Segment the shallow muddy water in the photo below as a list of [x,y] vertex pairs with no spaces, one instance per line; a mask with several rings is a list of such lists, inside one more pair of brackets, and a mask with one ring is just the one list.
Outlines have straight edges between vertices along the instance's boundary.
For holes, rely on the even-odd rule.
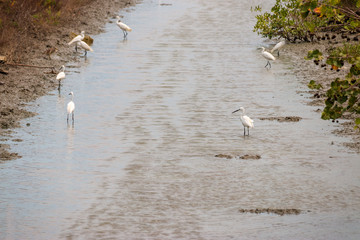
[[[337,127],[332,123],[321,120],[317,108],[305,105],[308,100],[307,87],[292,74],[293,70],[285,55],[273,63],[270,71],[264,68],[266,61],[261,57],[259,47],[271,44],[252,32],[255,19],[249,8],[264,1],[244,1],[186,0],[146,1],[121,13],[125,22],[133,28],[126,41],[114,22],[106,25],[106,32],[94,37],[93,53],[88,52],[88,58],[76,63],[68,63],[67,74],[60,93],[55,91],[31,104],[28,109],[38,112],[38,116],[22,121],[23,128],[16,129],[13,139],[22,139],[22,142],[8,140],[13,150],[18,152],[22,159],[0,163],[0,239],[359,239],[360,203],[359,154],[349,152],[342,144],[350,139],[338,137],[331,133]],[[230,113],[241,106],[245,107],[248,115],[255,120],[255,128],[250,130],[250,136],[244,137],[239,115]],[[76,108],[74,125],[67,125],[65,109],[70,91],[74,91]],[[259,214],[254,212],[258,209],[300,210],[300,214],[278,215],[266,210]],[[299,121],[281,122],[268,119],[289,116],[299,117]]]

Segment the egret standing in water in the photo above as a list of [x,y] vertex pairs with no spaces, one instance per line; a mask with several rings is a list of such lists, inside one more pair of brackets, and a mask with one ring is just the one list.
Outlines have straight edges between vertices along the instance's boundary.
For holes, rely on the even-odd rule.
[[237,112],[237,111],[241,110],[241,114],[240,118],[243,126],[244,126],[244,136],[246,135],[246,131],[245,128],[247,128],[248,130],[248,135],[249,137],[249,128],[253,128],[254,126],[254,121],[250,118],[248,116],[244,115],[245,113],[245,109],[242,107],[240,107],[240,108],[232,112],[233,113]]
[[278,52],[277,51],[278,55],[279,58],[280,47],[281,49],[285,44],[285,40],[278,42],[273,48],[271,51],[271,53],[272,53],[277,50]]
[[66,76],[64,70],[65,72],[65,67],[63,64],[60,69],[58,75],[57,73],[56,80],[58,81],[59,85],[58,89],[60,90],[61,80],[63,80],[65,77]]
[[116,23],[119,28],[123,31],[124,37],[125,39],[127,36],[128,32],[130,32],[133,30],[119,19],[121,19],[120,16],[115,17],[117,18],[117,22]]
[[264,50],[266,49],[263,47],[261,47],[262,49],[261,55],[267,60],[267,65],[266,63],[265,68],[269,65],[271,69],[271,67],[270,60],[274,61],[276,60],[274,56],[270,53]]
[[87,43],[83,41],[79,41],[78,43],[77,41],[77,45],[85,50],[85,52],[84,56],[88,55],[87,54],[87,51],[89,51],[93,52],[93,50]]
[[72,116],[72,122],[74,125],[74,115],[75,105],[73,101],[74,94],[72,93],[74,92],[70,92],[69,95],[71,95],[71,100],[67,105],[67,122],[69,122],[69,117],[71,113]]
[[85,37],[85,31],[81,31],[81,33],[82,34],[78,35],[71,40],[68,44],[69,45],[74,44],[72,43],[76,43],[75,48],[76,52],[77,50],[77,42],[78,42],[82,41]]

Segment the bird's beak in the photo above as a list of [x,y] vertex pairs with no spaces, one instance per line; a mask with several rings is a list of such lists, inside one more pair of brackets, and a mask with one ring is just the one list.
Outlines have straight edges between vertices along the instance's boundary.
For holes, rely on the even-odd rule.
[[232,112],[233,113],[234,113],[240,110],[241,109],[238,109]]

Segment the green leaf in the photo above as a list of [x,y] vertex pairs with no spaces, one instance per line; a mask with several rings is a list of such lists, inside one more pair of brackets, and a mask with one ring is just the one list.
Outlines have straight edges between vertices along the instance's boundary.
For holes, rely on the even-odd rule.
[[357,65],[353,65],[350,69],[350,73],[352,73],[354,75],[360,75],[360,69]]
[[356,125],[360,125],[360,118],[356,118],[355,123]]
[[323,58],[322,53],[317,49],[316,49],[312,51],[309,51],[307,56],[304,58],[307,60],[315,59],[316,60],[322,60]]
[[317,84],[314,80],[311,80],[308,85],[309,88],[312,89],[318,89],[322,88],[322,85],[321,84]]

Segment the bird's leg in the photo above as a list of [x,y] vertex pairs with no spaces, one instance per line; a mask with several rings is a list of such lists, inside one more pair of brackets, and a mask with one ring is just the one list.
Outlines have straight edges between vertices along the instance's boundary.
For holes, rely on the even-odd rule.
[[271,68],[271,64],[269,60],[268,62],[269,64],[269,68]]
[[84,56],[87,56],[87,51],[85,49],[85,53]]
[[267,65],[266,63],[265,68],[269,65],[269,61],[267,61]]
[[72,121],[74,124],[74,111],[72,114]]
[[248,137],[249,135],[249,126],[248,128]]
[[77,51],[77,44],[76,42],[75,47],[76,53]]
[[244,137],[246,135],[246,131],[244,126]]
[[67,124],[69,121],[69,114],[67,114]]
[[281,51],[279,49],[278,51],[278,58],[280,56],[279,52]]

